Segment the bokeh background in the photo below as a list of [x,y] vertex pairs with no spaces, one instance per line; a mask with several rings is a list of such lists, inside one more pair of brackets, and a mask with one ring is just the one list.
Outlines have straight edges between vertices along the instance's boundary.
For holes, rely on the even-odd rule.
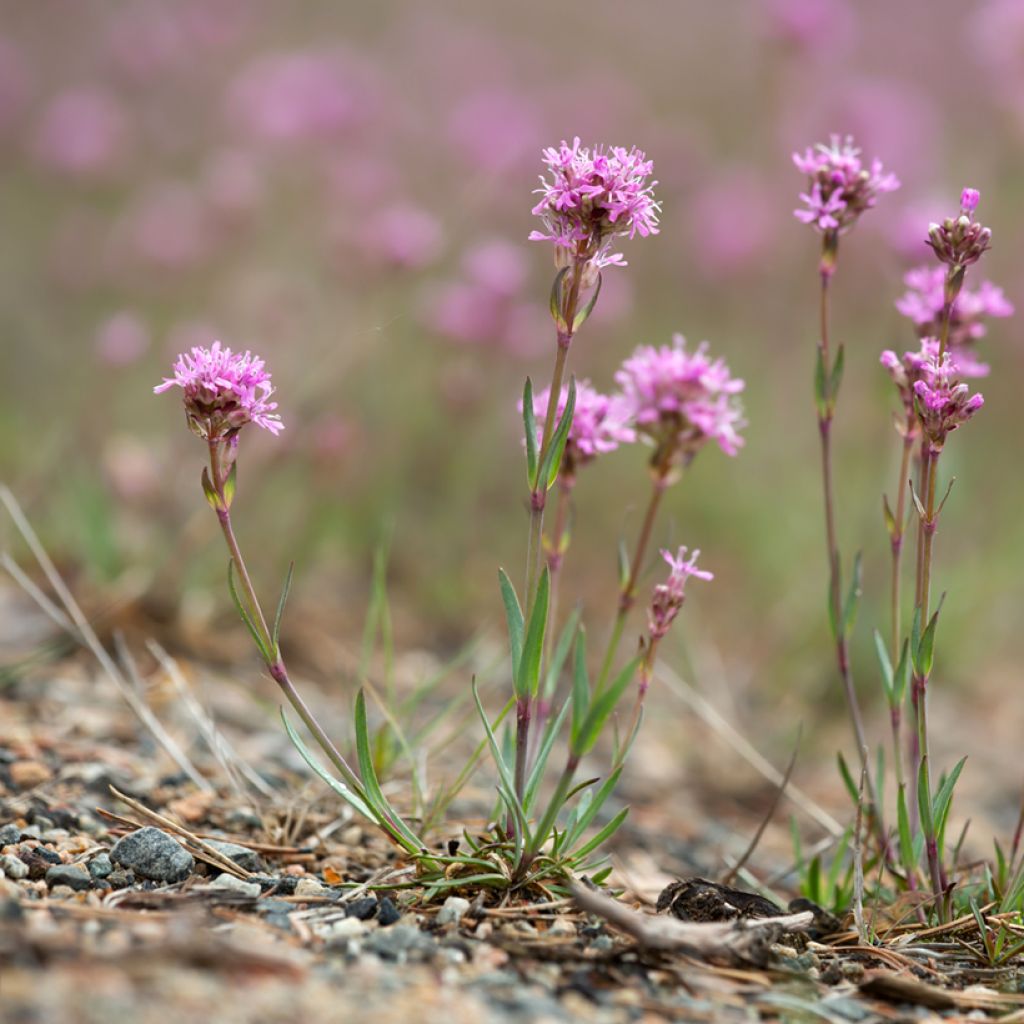
[[[398,648],[449,654],[475,635],[501,637],[496,566],[520,576],[527,526],[517,404],[525,374],[547,381],[554,344],[546,304],[553,273],[549,246],[527,242],[541,148],[571,137],[643,147],[654,161],[664,212],[660,236],[625,244],[628,268],[609,270],[596,312],[572,348],[572,370],[607,389],[616,366],[637,344],[706,339],[746,381],[747,445],[735,460],[708,449],[668,499],[656,540],[699,547],[715,583],[693,585],[675,646],[665,652],[771,753],[786,751],[799,721],[846,740],[827,634],[816,428],[811,400],[818,237],[791,216],[804,183],[789,155],[834,132],[851,133],[904,182],[843,239],[834,290],[834,335],[847,346],[847,370],[836,430],[840,533],[845,554],[864,550],[866,584],[854,656],[872,721],[882,728],[870,630],[884,626],[888,551],[880,495],[893,489],[897,455],[891,384],[877,362],[881,348],[914,348],[913,328],[894,309],[906,270],[930,259],[923,240],[929,220],[954,211],[962,185],[977,186],[996,241],[982,268],[1019,305],[1024,281],[1018,246],[1024,215],[1024,6],[1017,0],[769,0],[482,4],[455,1],[286,5],[255,0],[4,2],[0,36],[0,473],[98,618],[132,601],[163,621],[239,633],[222,587],[224,553],[198,487],[204,449],[187,431],[175,395],[151,395],[177,351],[216,339],[266,356],[288,429],[276,440],[252,428],[244,437],[236,525],[269,601],[290,559],[296,560],[295,610],[358,645],[376,546],[390,539],[388,579]],[[937,586],[947,592],[936,685],[956,709],[934,712],[951,748],[1011,750],[1020,731],[1024,531],[1020,444],[1024,353],[1014,319],[994,323],[982,351],[993,366],[982,414],[952,439],[943,463],[958,478],[938,540]],[[608,456],[582,474],[564,594],[583,593],[591,628],[600,632],[614,605],[616,541],[634,536],[646,496],[645,452],[634,448]],[[664,720],[680,712],[667,695],[653,695]]]

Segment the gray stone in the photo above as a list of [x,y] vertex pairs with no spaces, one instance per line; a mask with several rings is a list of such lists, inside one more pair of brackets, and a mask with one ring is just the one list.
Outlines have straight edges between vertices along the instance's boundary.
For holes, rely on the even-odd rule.
[[367,949],[386,959],[404,961],[409,959],[424,960],[432,958],[438,948],[437,943],[413,925],[398,923],[389,928],[377,931],[368,938],[365,945]]
[[458,924],[470,908],[470,902],[462,897],[451,896],[446,899],[437,916],[438,925]]
[[211,883],[211,887],[236,893],[251,898],[259,898],[261,889],[259,882],[248,882],[227,873],[222,873]]
[[264,870],[263,860],[258,853],[242,845],[226,841],[208,839],[207,843],[247,871],[258,873]]
[[46,872],[45,878],[48,885],[52,888],[59,886],[67,886],[76,891],[83,891],[92,887],[92,880],[84,868],[75,864],[62,864],[50,867]]
[[295,888],[294,893],[297,897],[319,896],[326,895],[327,891],[326,887],[317,879],[310,877],[304,877],[299,880]]
[[90,875],[95,879],[105,879],[113,872],[113,866],[109,856],[106,852],[101,852],[90,861],[88,867]]
[[130,869],[138,876],[160,882],[178,882],[188,877],[194,869],[194,860],[191,854],[169,835],[150,825],[122,837],[110,851],[110,858],[113,862]]
[[0,826],[0,848],[9,845],[15,844],[19,842],[22,834],[21,828],[12,823]]
[[19,858],[12,854],[0,856],[0,866],[8,878],[16,880],[22,879],[27,877],[29,873],[29,867]]

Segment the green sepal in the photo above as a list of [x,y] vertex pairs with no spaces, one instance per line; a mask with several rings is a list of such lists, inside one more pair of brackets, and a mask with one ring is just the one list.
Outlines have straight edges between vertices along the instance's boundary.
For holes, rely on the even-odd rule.
[[599,272],[597,282],[591,295],[583,309],[579,310],[574,318],[571,331],[575,334],[590,316],[594,308],[601,289],[602,281],[602,277]]
[[568,324],[563,315],[562,308],[562,286],[570,268],[566,267],[559,270],[553,282],[549,302],[550,311],[558,332],[563,335],[568,333]]
[[204,466],[201,476],[201,483],[205,498],[212,509],[217,512],[223,511],[224,506],[211,481],[208,468]]
[[499,569],[499,583],[504,606],[509,637],[512,666],[513,680],[517,679],[523,646],[524,620],[522,610],[513,584],[503,569]]
[[571,377],[569,383],[565,408],[547,448],[538,471],[535,489],[542,488],[545,492],[551,488],[557,478],[574,413],[576,397],[575,377]]
[[537,426],[534,409],[533,391],[531,378],[527,377],[524,385],[523,404],[523,416],[528,476],[528,485],[531,491],[537,487],[537,460],[538,456],[537,435]]

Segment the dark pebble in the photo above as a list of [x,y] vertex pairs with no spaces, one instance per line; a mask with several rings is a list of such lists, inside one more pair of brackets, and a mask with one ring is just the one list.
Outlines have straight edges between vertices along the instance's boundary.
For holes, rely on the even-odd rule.
[[238,844],[221,840],[207,839],[208,844],[233,861],[245,870],[258,873],[265,869],[261,856],[257,852]]
[[386,927],[399,921],[402,915],[393,902],[389,897],[384,897],[378,902],[377,915],[378,922],[381,927]]
[[89,862],[88,869],[91,876],[95,879],[103,879],[108,877],[113,872],[113,865],[108,854],[103,852],[96,856]]
[[76,891],[83,891],[92,887],[92,879],[80,866],[69,864],[60,864],[49,868],[46,872],[45,879],[50,888],[60,885],[66,885]]
[[134,882],[134,872],[130,870],[115,869],[105,880],[112,889],[123,889],[131,886]]
[[378,901],[373,897],[364,897],[356,900],[346,905],[345,909],[347,917],[354,917],[360,920],[369,920],[378,912]]
[[271,897],[259,901],[255,908],[258,912],[270,915],[288,915],[295,909],[295,905],[288,902]]
[[191,854],[169,835],[151,826],[147,826],[121,838],[109,852],[112,861],[132,870],[139,876],[158,882],[179,882],[188,877],[194,869],[195,863]]

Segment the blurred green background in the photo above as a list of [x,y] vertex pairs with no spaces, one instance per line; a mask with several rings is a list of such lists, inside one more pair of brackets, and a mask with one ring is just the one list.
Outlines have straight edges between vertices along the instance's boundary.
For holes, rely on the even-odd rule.
[[[871,628],[886,625],[887,544],[880,503],[896,476],[895,395],[877,360],[881,348],[915,348],[913,329],[894,309],[906,269],[929,261],[927,221],[954,211],[962,185],[977,186],[996,242],[979,273],[1020,296],[1019,234],[1024,218],[1024,5],[1011,2],[789,0],[499,5],[446,2],[282,5],[259,0],[5,2],[0,23],[0,346],[0,472],[77,585],[99,595],[143,594],[174,614],[225,614],[223,551],[198,487],[204,448],[187,432],[175,395],[151,395],[178,350],[217,339],[268,359],[287,429],[277,441],[252,428],[244,437],[235,524],[268,596],[295,558],[297,608],[316,606],[337,633],[359,636],[375,546],[391,531],[390,585],[398,644],[448,651],[482,630],[500,630],[497,565],[519,578],[525,555],[525,487],[516,406],[525,374],[546,385],[554,346],[546,305],[553,269],[548,245],[527,242],[541,149],[564,138],[640,146],[654,161],[664,211],[660,236],[624,245],[629,267],[609,270],[596,312],[572,348],[571,370],[608,389],[616,366],[637,344],[706,339],[747,382],[747,445],[735,460],[708,448],[668,498],[656,541],[698,547],[716,582],[692,587],[681,630],[699,657],[714,657],[752,726],[789,735],[796,719],[841,713],[825,622],[825,563],[812,385],[818,236],[791,217],[804,184],[789,155],[835,132],[850,133],[904,182],[843,239],[834,290],[834,335],[847,346],[847,371],[835,429],[843,552],[864,551],[865,591],[854,656],[864,690],[875,698]],[[994,323],[981,349],[993,366],[983,412],[949,443],[943,469],[958,478],[937,540],[937,587],[948,590],[938,672],[940,683],[986,699],[1020,691],[1023,529],[1019,407],[1024,358],[1013,319]],[[592,630],[611,618],[618,536],[633,537],[648,493],[643,449],[608,455],[582,475],[563,595],[583,594]]]

